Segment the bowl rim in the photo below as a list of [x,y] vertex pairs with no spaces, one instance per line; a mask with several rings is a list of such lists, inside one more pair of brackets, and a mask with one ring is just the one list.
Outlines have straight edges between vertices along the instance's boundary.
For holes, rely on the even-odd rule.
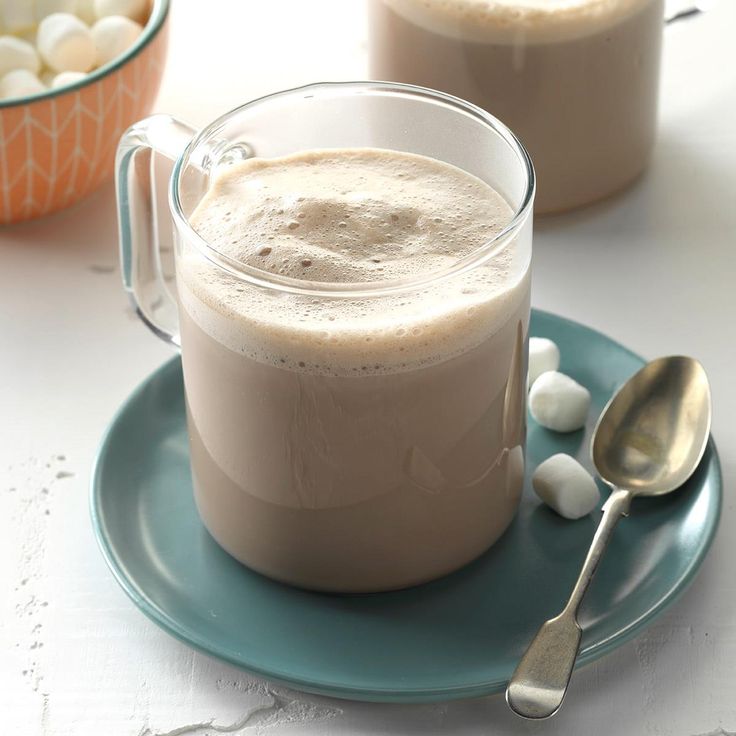
[[87,74],[84,79],[69,85],[22,97],[0,100],[0,111],[7,108],[22,106],[54,98],[61,95],[78,90],[84,87],[95,83],[110,74],[116,71],[140,53],[158,33],[161,29],[168,15],[170,7],[170,0],[153,0],[153,7],[141,34],[132,46],[118,57]]

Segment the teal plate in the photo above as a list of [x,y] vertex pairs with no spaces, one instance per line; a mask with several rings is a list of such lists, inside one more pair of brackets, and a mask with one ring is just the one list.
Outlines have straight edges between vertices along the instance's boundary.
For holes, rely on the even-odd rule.
[[[505,535],[486,554],[457,573],[416,588],[384,594],[336,596],[309,592],[274,582],[242,566],[218,547],[199,522],[192,495],[180,359],[174,358],[155,372],[135,391],[116,416],[101,444],[92,480],[92,519],[101,549],[115,577],[136,605],[164,630],[197,649],[262,676],[305,691],[358,700],[405,702],[437,701],[486,695],[502,690],[540,622],[561,609],[590,542],[600,513],[573,522],[562,519],[538,502],[527,480],[519,513]],[[712,441],[697,472],[685,487],[665,498],[635,500],[631,516],[619,525],[585,601],[581,615],[584,631],[579,665],[587,664],[624,643],[653,621],[684,589],[700,566],[716,530],[721,504],[721,473]],[[642,359],[598,332],[550,314],[534,311],[530,334],[552,338],[561,347],[562,369],[590,389],[594,400],[587,429],[570,435],[554,434],[529,421],[528,471],[557,451],[573,453],[589,468],[588,447],[592,422],[614,391],[643,364]]]

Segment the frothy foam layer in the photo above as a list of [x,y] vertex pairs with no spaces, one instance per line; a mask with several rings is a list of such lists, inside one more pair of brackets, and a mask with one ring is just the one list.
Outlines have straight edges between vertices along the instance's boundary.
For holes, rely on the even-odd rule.
[[396,12],[410,21],[436,33],[470,41],[490,43],[543,43],[569,40],[601,31],[622,21],[653,1],[651,0],[376,0],[384,2]]
[[[254,159],[240,163],[218,176],[190,219],[194,229],[220,253],[261,270],[316,282],[361,283],[424,275],[444,269],[483,246],[507,225],[513,214],[507,202],[484,182],[457,168],[427,157],[378,149],[337,149],[306,152],[279,159]],[[178,257],[178,288],[181,304],[204,331],[237,353],[293,370],[332,375],[397,372],[444,360],[472,348],[497,330],[524,299],[528,261],[512,242],[485,264],[463,274],[445,278],[419,290],[367,298],[315,297],[256,287],[219,269],[192,247]]]
[[499,232],[512,216],[508,204],[481,180],[436,160],[404,153],[355,150],[313,151],[278,159],[251,159],[228,171],[216,180],[192,217],[192,226],[218,251],[239,262],[268,272],[311,281],[354,283],[410,277],[439,270],[468,255]]

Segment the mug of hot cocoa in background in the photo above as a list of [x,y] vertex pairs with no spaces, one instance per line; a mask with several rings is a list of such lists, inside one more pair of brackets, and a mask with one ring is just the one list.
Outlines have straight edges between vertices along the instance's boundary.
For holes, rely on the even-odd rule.
[[372,78],[423,85],[457,95],[491,112],[515,132],[530,153],[539,180],[535,209],[539,214],[563,211],[607,197],[635,180],[648,163],[655,136],[661,43],[664,24],[664,0],[369,0],[370,26],[370,71]]
[[[524,474],[525,402],[534,175],[528,156],[512,133],[488,113],[446,94],[403,85],[344,83],[306,86],[253,101],[221,117],[199,133],[167,116],[153,116],[130,129],[121,141],[116,164],[123,278],[142,319],[161,337],[181,348],[194,490],[199,515],[214,539],[238,560],[273,579],[324,591],[371,591],[403,588],[447,574],[482,554],[506,530],[518,506]],[[176,296],[169,294],[157,248],[167,233],[155,234],[151,161],[153,150],[175,160],[167,204],[173,220]]]

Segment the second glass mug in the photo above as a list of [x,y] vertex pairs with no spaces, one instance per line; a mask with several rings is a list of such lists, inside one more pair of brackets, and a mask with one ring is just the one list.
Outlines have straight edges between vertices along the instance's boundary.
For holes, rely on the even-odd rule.
[[369,46],[372,78],[417,84],[450,92],[493,112],[517,133],[532,156],[538,177],[537,214],[557,213],[595,202],[624,189],[641,174],[648,162],[655,140],[662,38],[664,25],[699,12],[693,7],[666,17],[665,0],[590,0],[566,3],[522,0],[490,3],[413,0],[369,0]]
[[[368,82],[319,84],[270,95],[230,111],[199,132],[165,115],[155,115],[130,128],[120,142],[116,167],[123,279],[141,318],[156,334],[181,348],[195,501],[204,525],[223,548],[252,569],[283,582],[322,591],[362,592],[404,588],[447,574],[479,556],[503,533],[515,514],[523,485],[532,216],[535,177],[528,156],[513,134],[489,114],[452,96],[412,86]],[[272,158],[312,149],[368,147],[425,155],[453,165],[487,182],[506,199],[515,213],[506,227],[477,250],[441,270],[393,281],[330,283],[300,280],[260,270],[218,252],[194,231],[189,220],[217,173],[251,156]],[[175,161],[167,201],[173,221],[177,297],[170,296],[162,275],[152,171],[153,150]]]

